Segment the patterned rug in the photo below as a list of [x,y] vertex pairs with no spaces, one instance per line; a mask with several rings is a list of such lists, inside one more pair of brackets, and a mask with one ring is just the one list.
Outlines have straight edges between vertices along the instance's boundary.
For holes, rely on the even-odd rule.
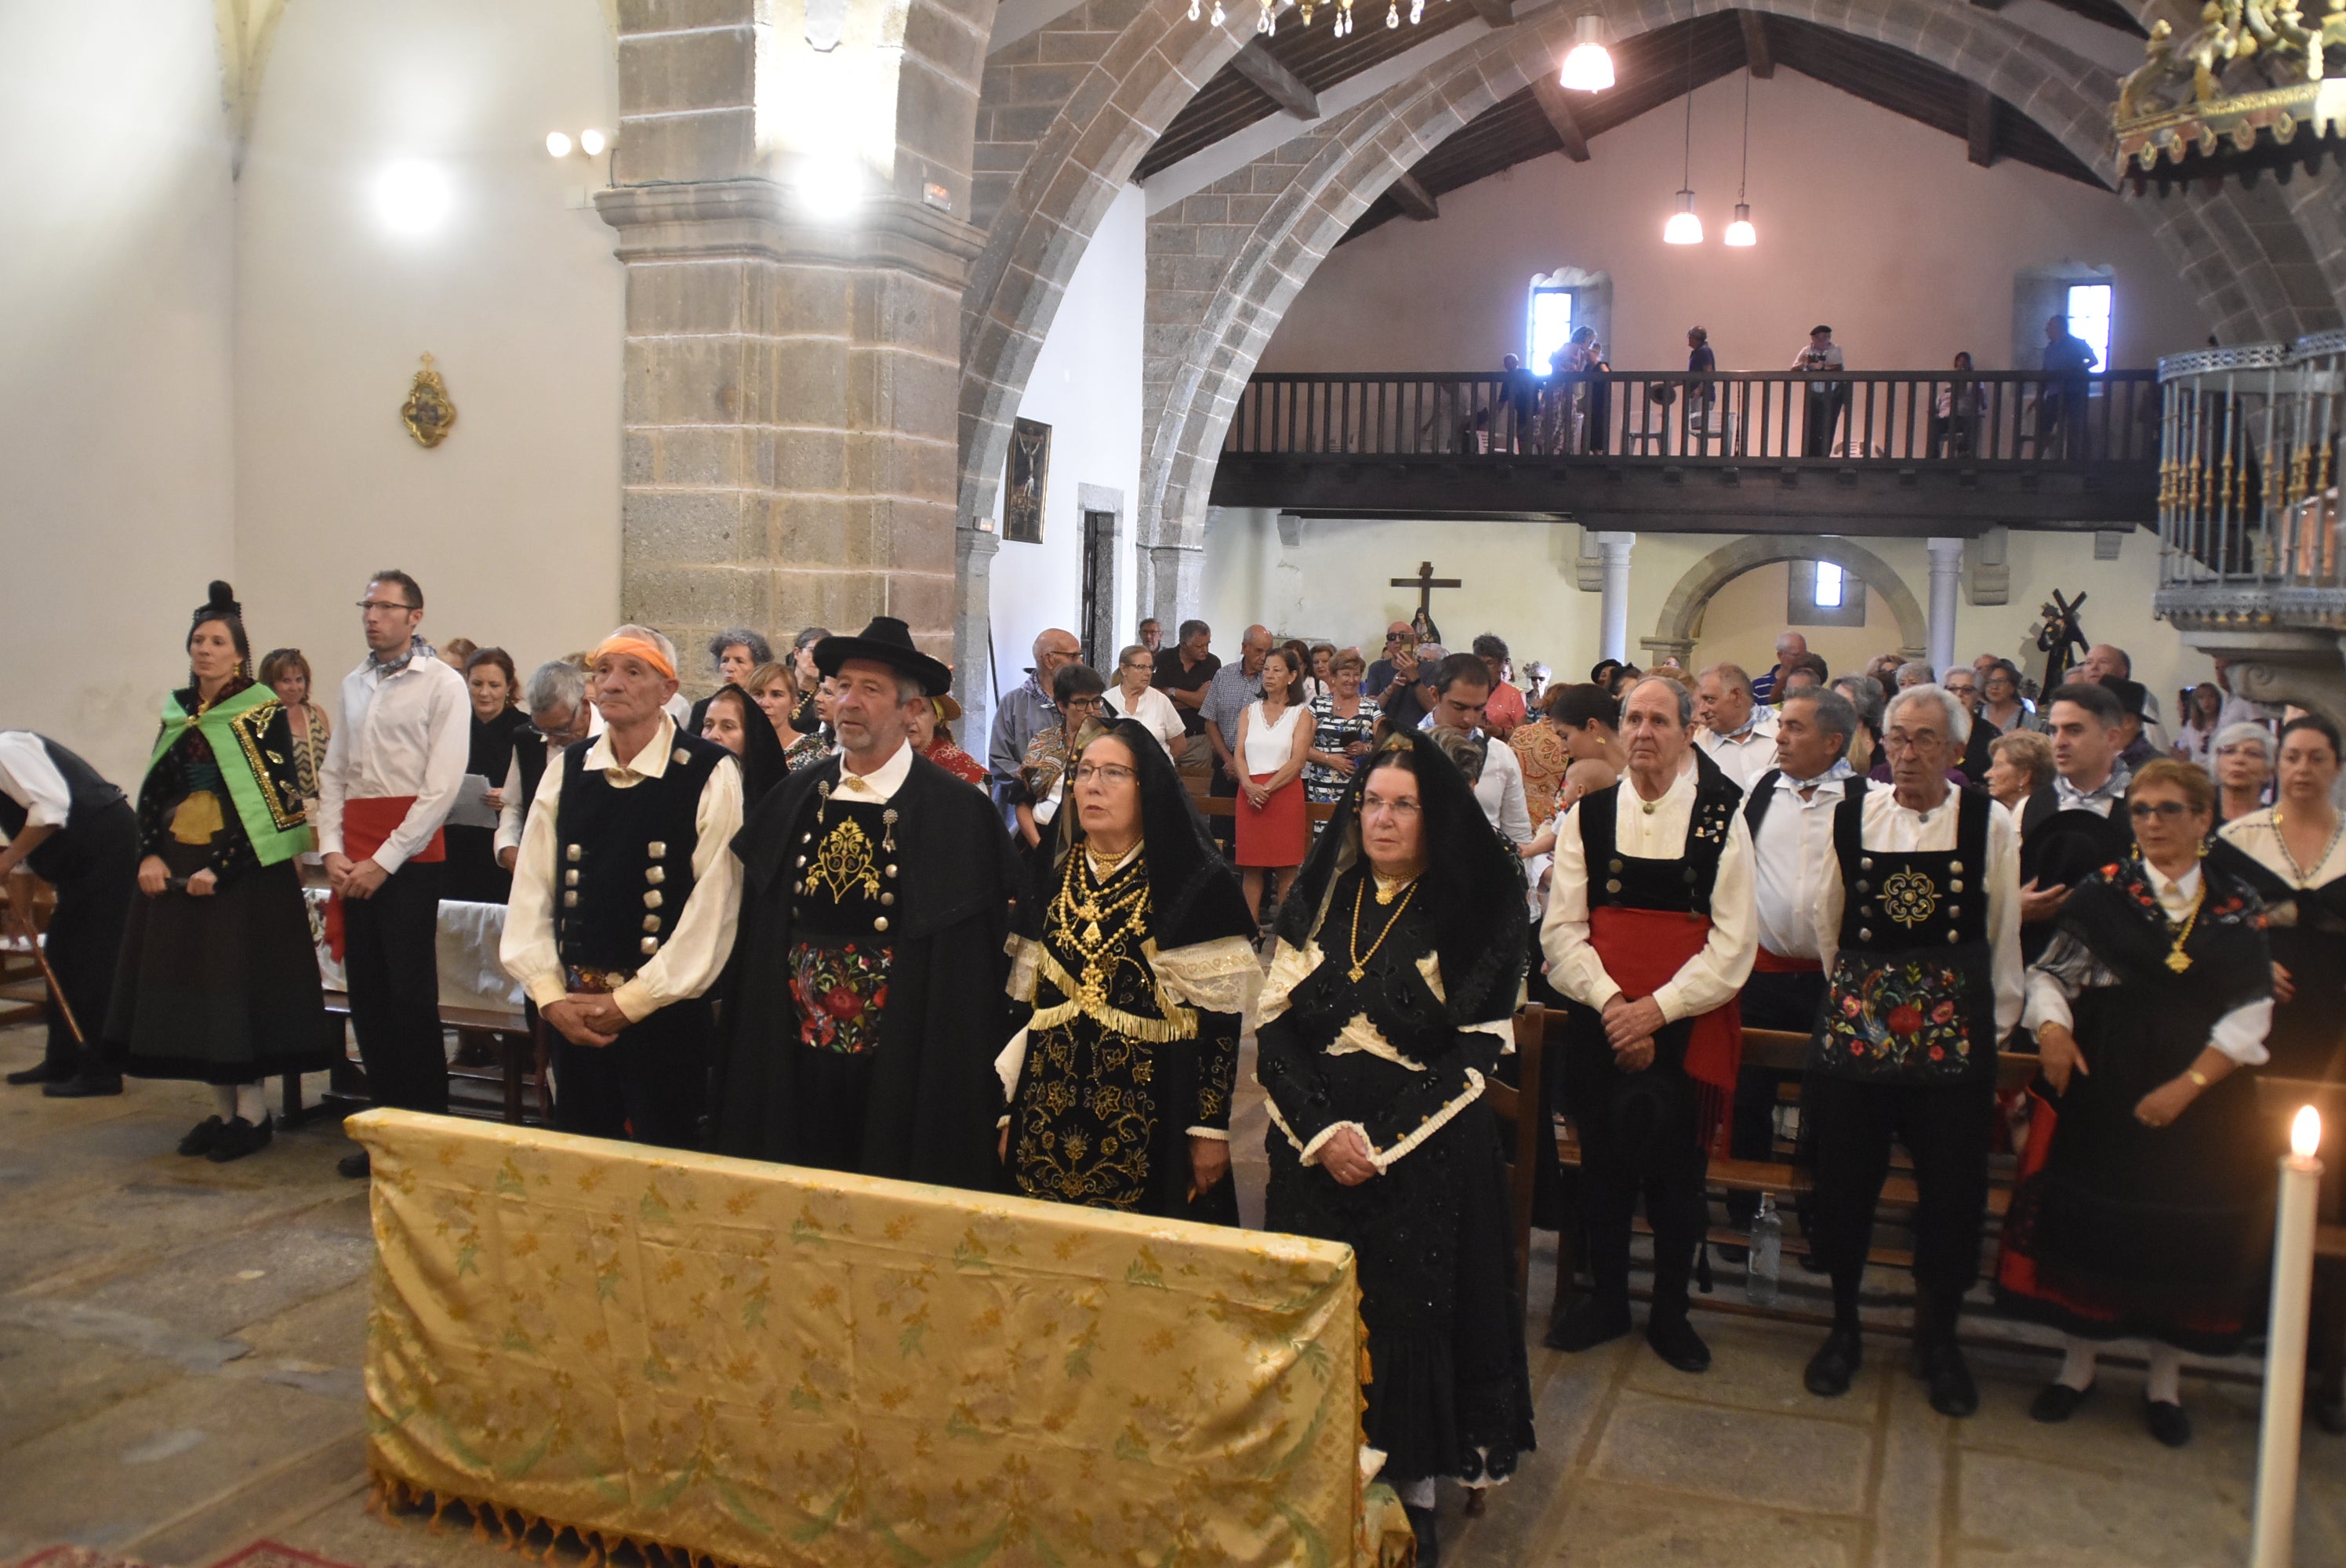
[[[360,1568],[353,1564],[342,1563],[266,1540],[255,1543],[211,1564],[209,1568]],[[61,1545],[44,1548],[10,1564],[7,1568],[152,1568],[143,1562],[82,1546]]]

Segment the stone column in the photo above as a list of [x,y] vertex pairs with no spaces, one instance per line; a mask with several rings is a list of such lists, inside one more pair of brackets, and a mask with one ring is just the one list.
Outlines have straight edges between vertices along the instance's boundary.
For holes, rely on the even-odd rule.
[[955,532],[956,598],[953,660],[955,672],[955,690],[964,711],[959,731],[964,748],[983,760],[995,706],[990,616],[990,566],[1001,545],[995,533],[964,523]]
[[1933,537],[1927,540],[1930,566],[1928,657],[1934,680],[1956,662],[1955,620],[1961,588],[1964,544],[1962,538]]
[[1637,535],[1627,532],[1600,532],[1596,536],[1602,557],[1602,575],[1599,657],[1627,661],[1630,558]]
[[954,114],[910,68],[903,5],[861,0],[801,14],[756,0],[621,0],[618,55],[622,111],[612,186],[597,198],[627,269],[622,491],[622,611],[689,646],[726,625],[750,625],[782,641],[810,624],[852,632],[880,613],[903,618],[924,650],[949,659],[955,650],[955,466],[960,291],[980,236],[949,209],[968,178],[924,155],[923,127]]

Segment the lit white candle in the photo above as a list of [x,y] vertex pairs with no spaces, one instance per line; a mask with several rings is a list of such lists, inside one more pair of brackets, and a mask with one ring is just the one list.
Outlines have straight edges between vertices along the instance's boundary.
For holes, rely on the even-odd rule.
[[2291,1559],[2319,1185],[2323,1167],[2317,1156],[2322,1128],[2318,1112],[2309,1105],[2299,1110],[2291,1129],[2291,1154],[2280,1162],[2280,1177],[2256,1502],[2252,1531],[2251,1568],[2289,1568]]

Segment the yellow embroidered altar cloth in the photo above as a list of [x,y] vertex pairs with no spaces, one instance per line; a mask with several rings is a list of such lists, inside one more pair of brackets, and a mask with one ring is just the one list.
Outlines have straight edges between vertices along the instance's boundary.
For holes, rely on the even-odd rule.
[[1357,1288],[1350,1249],[1337,1245],[394,1111],[372,1109],[348,1124],[372,1157],[372,1222],[379,1250],[365,1373],[372,1466],[380,1479],[602,1535],[691,1551],[733,1564],[1065,1563],[1346,1563],[1362,1530]]

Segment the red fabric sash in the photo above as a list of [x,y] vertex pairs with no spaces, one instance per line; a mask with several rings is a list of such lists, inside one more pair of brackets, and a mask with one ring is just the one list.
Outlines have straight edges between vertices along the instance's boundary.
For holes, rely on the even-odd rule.
[[[415,797],[353,798],[343,802],[344,855],[354,863],[371,858],[403,823],[414,802]],[[337,893],[329,899],[324,922],[330,951],[338,962],[343,960],[346,943],[342,898]],[[436,827],[429,840],[411,859],[412,863],[438,863],[444,860],[444,830]]]
[[1821,972],[1821,960],[1811,957],[1795,957],[1778,954],[1761,945],[1756,951],[1754,972],[1769,973]]
[[[1606,905],[1590,911],[1591,942],[1610,976],[1631,1000],[1646,997],[1665,984],[1706,944],[1713,922],[1706,916]],[[1695,1017],[1684,1064],[1687,1074],[1699,1085],[1698,1135],[1707,1148],[1722,1141],[1731,1122],[1732,1098],[1739,1069],[1742,1040],[1739,1001],[1732,998],[1722,1006]]]

